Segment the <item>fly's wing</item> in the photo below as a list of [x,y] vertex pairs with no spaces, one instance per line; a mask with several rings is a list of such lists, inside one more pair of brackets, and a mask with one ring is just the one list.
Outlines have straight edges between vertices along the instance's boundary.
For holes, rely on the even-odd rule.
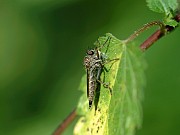
[[87,68],[86,72],[87,76],[86,74],[87,78],[87,97],[89,97],[89,70]]
[[97,69],[97,73],[96,78],[99,82],[100,81],[100,77],[102,72],[102,68],[104,67],[100,67]]

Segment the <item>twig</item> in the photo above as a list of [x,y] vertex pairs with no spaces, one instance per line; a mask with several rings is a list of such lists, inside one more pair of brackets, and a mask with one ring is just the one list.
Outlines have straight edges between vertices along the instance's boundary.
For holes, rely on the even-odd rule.
[[164,24],[162,22],[158,21],[154,21],[146,24],[141,28],[136,31],[125,40],[124,39],[124,43],[126,43],[126,44],[130,42],[140,35],[141,33],[145,31],[154,26],[159,26],[161,30],[162,29],[164,28]]
[[70,125],[68,124],[71,124],[74,119],[75,119],[77,115],[76,112],[76,107],[69,115],[57,128],[52,135],[61,135],[65,129]]
[[[140,45],[141,50],[144,51],[148,49],[149,47],[153,45],[153,43],[160,39],[160,38],[164,36],[168,33],[172,32],[176,27],[171,27],[173,26],[166,25],[164,28],[164,30],[160,29],[155,32],[147,39]],[[179,13],[174,17],[174,21],[175,20],[178,22],[180,22],[180,13]]]
[[154,33],[146,40],[140,45],[141,50],[144,51],[148,49],[152,44],[158,40],[163,36],[165,35],[163,34],[165,33],[161,32],[161,30],[158,30]]

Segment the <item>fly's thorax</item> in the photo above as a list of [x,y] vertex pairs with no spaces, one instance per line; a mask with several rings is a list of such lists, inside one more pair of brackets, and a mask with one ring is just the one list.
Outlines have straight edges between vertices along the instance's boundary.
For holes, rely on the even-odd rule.
[[93,50],[87,50],[86,54],[88,55],[84,57],[84,65],[86,69],[89,69],[91,65],[93,58],[95,54],[95,50],[91,49]]
[[85,53],[88,55],[84,57],[84,65],[86,69],[94,68],[98,67],[97,68],[101,66],[102,60],[100,54],[101,56],[101,52],[99,50],[93,49],[91,50],[89,50]]
[[85,56],[84,59],[84,65],[87,70],[90,66],[91,60],[89,56]]

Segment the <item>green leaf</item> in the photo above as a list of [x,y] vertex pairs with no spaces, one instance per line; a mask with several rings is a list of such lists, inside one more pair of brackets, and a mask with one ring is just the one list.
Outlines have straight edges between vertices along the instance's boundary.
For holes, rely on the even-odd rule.
[[145,63],[142,57],[142,54],[137,46],[131,45],[127,45],[122,41],[119,40],[110,34],[105,34],[107,35],[98,39],[101,45],[106,41],[109,36],[112,39],[102,48],[101,52],[106,52],[107,49],[106,57],[111,60],[117,58],[120,60],[113,61],[105,65],[106,69],[110,70],[101,75],[101,80],[105,80],[105,82],[109,83],[110,88],[112,88],[112,96],[110,93],[109,88],[104,88],[101,84],[100,92],[99,101],[97,105],[97,110],[95,110],[95,105],[93,105],[91,109],[88,109],[88,100],[86,96],[86,87],[85,78],[84,76],[80,85],[80,89],[84,92],[79,102],[78,107],[78,113],[82,115],[82,116],[77,123],[74,130],[74,135],[90,135],[88,134],[95,135],[132,135],[135,133],[135,129],[141,126],[142,116],[141,106],[141,102],[143,95],[142,89],[144,86],[144,67]]
[[146,0],[147,2],[148,7],[153,11],[156,12],[160,13],[164,13],[168,16],[170,13],[171,15],[171,12],[176,10],[178,6],[178,4],[177,0]]
[[79,90],[83,92],[83,95],[80,97],[79,102],[77,108],[77,113],[80,115],[84,115],[87,111],[88,113],[88,109],[87,105],[88,107],[88,102],[87,98],[86,94],[87,96],[86,92],[86,88],[87,88],[85,84],[86,84],[86,75],[84,75],[81,80],[80,87],[79,85]]
[[114,135],[133,135],[135,131],[135,129],[141,127],[142,117],[141,102],[143,98],[143,94],[142,90],[145,84],[144,69],[145,68],[144,61],[141,56],[142,56],[137,47],[124,45],[122,49],[123,49],[122,57],[117,74],[116,83],[115,81],[113,96],[114,96],[111,100],[109,112],[110,112],[109,123],[109,133],[111,133]]
[[178,25],[178,22],[169,18],[168,18],[165,20],[164,21],[165,24],[170,26],[175,27]]
[[146,0],[147,2],[148,7],[153,11],[156,12],[160,13],[164,13],[165,14],[165,18],[164,21],[165,25],[170,25],[168,26],[176,27],[178,24],[179,23],[172,18],[174,18],[174,14],[177,9],[178,5],[178,4],[177,0]]

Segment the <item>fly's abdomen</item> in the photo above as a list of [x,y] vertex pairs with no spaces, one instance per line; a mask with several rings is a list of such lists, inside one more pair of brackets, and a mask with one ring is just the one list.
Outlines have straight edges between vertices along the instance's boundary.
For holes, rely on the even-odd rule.
[[96,80],[94,76],[90,76],[89,79],[89,83],[88,81],[89,85],[89,94],[88,92],[89,96],[89,108],[91,108],[93,100],[94,100],[95,93],[96,87]]

